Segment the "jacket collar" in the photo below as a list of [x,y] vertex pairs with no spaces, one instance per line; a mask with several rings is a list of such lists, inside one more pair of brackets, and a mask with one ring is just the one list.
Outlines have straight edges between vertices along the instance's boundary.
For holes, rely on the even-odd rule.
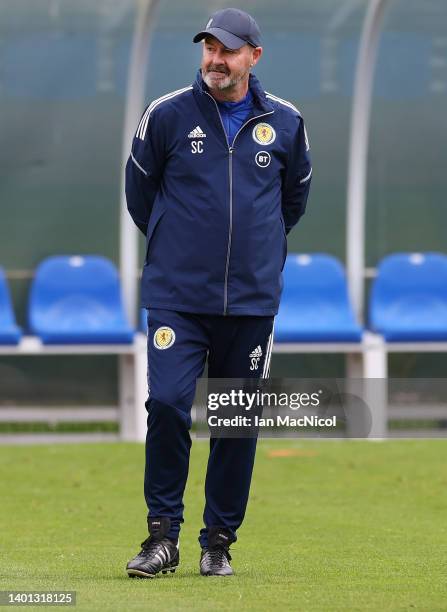
[[[260,82],[254,74],[250,74],[249,79],[249,88],[253,96],[255,105],[263,113],[271,112],[275,110],[267,98],[264,90],[262,87]],[[210,92],[202,77],[200,68],[197,73],[196,79],[193,84],[193,88],[196,93],[208,98],[205,94]]]

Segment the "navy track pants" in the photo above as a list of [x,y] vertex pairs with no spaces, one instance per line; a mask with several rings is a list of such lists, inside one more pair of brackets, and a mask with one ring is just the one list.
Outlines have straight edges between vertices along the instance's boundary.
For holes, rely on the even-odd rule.
[[[203,315],[151,308],[148,312],[148,374],[149,396],[146,406],[148,413],[146,447],[146,461],[144,491],[150,518],[169,517],[172,522],[168,537],[177,539],[183,519],[183,495],[187,479],[191,441],[189,432],[191,425],[191,410],[196,388],[196,380],[202,376],[208,357],[208,378],[252,378],[267,377],[271,354],[273,317]],[[256,449],[256,438],[211,438],[205,485],[205,507],[203,516],[205,528],[201,530],[199,540],[202,547],[207,545],[208,529],[213,526],[227,529],[236,541],[236,531],[243,521],[247,504]],[[249,354],[261,346],[262,356],[254,362]]]

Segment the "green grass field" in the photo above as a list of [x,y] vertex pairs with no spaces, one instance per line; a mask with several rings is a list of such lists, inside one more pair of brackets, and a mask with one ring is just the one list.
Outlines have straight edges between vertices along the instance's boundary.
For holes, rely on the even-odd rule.
[[1,527],[0,590],[77,590],[77,609],[88,610],[299,610],[447,610],[447,445],[445,441],[390,441],[379,443],[360,441],[261,441],[259,447],[250,502],[245,522],[232,549],[235,578],[203,578],[198,575],[199,548],[197,542],[203,504],[203,482],[208,446],[205,442],[194,442],[185,504],[186,510],[181,540],[181,565],[176,573],[150,580],[129,580],[124,571],[126,561],[135,554],[145,535],[145,509],[142,492],[144,450],[139,444],[62,445],[0,448],[1,483],[0,523]]

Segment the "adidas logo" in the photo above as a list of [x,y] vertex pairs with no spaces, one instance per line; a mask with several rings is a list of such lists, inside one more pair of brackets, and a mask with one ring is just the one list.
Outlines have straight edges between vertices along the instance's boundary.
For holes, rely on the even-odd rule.
[[205,138],[206,136],[205,132],[204,134],[200,126],[198,126],[192,130],[188,135],[188,138]]
[[253,358],[258,358],[262,357],[262,350],[259,344],[250,354],[249,356],[250,358],[255,357]]

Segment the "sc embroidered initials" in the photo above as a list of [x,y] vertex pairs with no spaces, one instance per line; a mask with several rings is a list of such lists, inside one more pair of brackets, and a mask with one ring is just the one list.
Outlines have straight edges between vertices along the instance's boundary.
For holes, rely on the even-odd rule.
[[206,138],[206,134],[202,130],[200,126],[198,125],[188,134],[188,138],[192,139],[191,142],[191,154],[202,154],[204,150],[203,146],[204,142],[200,139]]
[[203,153],[203,141],[199,140],[200,141],[191,141],[191,152],[194,154],[199,154]]
[[258,370],[259,362],[263,354],[262,351],[260,344],[250,353],[249,357],[251,362],[250,369],[251,371]]

